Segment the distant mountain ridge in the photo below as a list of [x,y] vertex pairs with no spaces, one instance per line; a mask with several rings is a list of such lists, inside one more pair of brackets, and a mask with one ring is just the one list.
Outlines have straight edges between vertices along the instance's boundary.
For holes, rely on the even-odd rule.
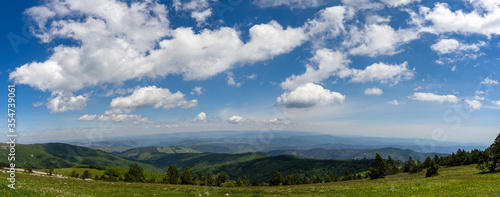
[[332,135],[314,132],[282,131],[207,131],[203,132],[191,132],[159,134],[106,138],[100,141],[88,141],[82,140],[65,142],[71,144],[88,147],[96,147],[104,150],[113,147],[128,147],[132,148],[152,146],[158,146],[162,147],[173,146],[182,146],[203,152],[226,153],[267,152],[277,150],[307,150],[316,148],[329,149],[376,149],[390,147],[404,149],[409,149],[413,151],[427,153],[449,153],[456,152],[459,148],[463,150],[482,149],[490,146],[486,144],[470,143],[469,144],[463,143],[422,139],[390,138]]
[[428,157],[432,158],[436,155],[441,156],[445,156],[449,154],[437,153],[419,153],[408,149],[404,149],[392,148],[388,148],[372,149],[338,149],[330,150],[319,148],[312,149],[308,150],[277,150],[266,152],[266,154],[271,156],[282,155],[292,155],[304,158],[321,159],[335,159],[339,160],[356,159],[370,159],[375,157],[376,153],[378,153],[384,158],[388,158],[389,155],[394,160],[407,161],[410,155],[414,160],[424,161]]

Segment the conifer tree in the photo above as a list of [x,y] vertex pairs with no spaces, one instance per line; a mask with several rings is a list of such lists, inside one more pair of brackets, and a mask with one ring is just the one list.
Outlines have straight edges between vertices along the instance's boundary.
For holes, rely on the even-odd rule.
[[387,170],[387,164],[385,163],[380,155],[381,154],[376,153],[375,161],[372,164],[372,168],[370,168],[369,177],[372,179],[384,178],[385,175]]
[[167,172],[167,175],[169,179],[168,182],[171,184],[179,184],[180,182],[180,177],[179,172],[175,165],[170,165]]

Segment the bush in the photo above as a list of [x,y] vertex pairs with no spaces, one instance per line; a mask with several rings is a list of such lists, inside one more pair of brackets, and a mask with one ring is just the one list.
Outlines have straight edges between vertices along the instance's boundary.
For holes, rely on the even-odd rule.
[[430,177],[434,175],[438,175],[438,173],[439,165],[438,165],[434,162],[430,162],[428,169],[427,167],[426,177]]
[[236,182],[231,180],[230,181],[222,183],[220,186],[223,187],[228,187],[232,188],[236,187]]

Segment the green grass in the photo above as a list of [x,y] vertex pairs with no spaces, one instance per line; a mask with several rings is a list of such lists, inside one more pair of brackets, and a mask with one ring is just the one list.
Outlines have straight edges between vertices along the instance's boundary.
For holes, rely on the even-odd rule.
[[443,168],[439,170],[440,175],[425,179],[425,171],[414,174],[405,173],[389,176],[383,179],[373,180],[368,179],[342,182],[274,187],[250,187],[228,188],[197,186],[157,184],[113,182],[93,181],[68,178],[59,178],[20,173],[17,177],[17,190],[11,190],[6,187],[8,173],[0,173],[0,194],[7,196],[201,196],[226,196],[226,193],[230,196],[312,196],[316,197],[321,196],[500,196],[500,173],[480,173],[474,165]]

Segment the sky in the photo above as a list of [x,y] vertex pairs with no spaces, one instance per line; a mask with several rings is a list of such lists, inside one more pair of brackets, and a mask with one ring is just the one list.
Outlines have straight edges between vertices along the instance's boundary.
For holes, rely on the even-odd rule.
[[[8,1],[2,7],[0,58],[2,85],[16,84],[16,119],[20,143],[42,142],[81,139],[99,140],[107,137],[177,132],[258,130],[312,131],[330,134],[387,137],[420,138],[444,141],[490,143],[500,131],[499,51],[500,45],[500,2],[495,0],[422,1],[416,0],[248,0],[170,0],[166,1],[72,0],[46,0],[42,1]],[[0,129],[0,139],[6,140],[7,124]],[[7,89],[1,93],[7,99]],[[6,112],[7,101],[1,107]],[[2,118],[7,119],[7,114],[0,114]]]

